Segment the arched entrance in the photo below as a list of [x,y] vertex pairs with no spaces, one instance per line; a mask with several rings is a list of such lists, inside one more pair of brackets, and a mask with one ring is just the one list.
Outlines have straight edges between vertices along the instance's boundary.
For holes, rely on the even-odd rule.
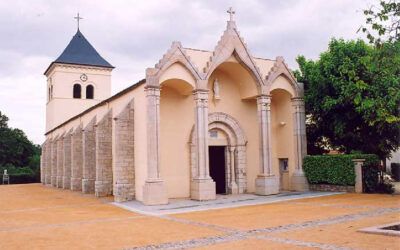
[[[236,120],[228,114],[219,112],[209,114],[208,137],[208,143],[209,147],[208,152],[209,169],[210,175],[216,183],[216,193],[233,194],[243,193],[247,191],[246,171],[246,148],[247,140],[242,129]],[[195,152],[196,144],[193,131],[192,129],[190,140],[191,168],[192,178],[196,178],[195,174],[198,172],[196,168],[196,156]]]

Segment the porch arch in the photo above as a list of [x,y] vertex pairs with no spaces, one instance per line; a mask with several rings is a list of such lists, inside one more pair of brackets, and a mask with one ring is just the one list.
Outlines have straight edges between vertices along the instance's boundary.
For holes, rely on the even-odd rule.
[[[230,194],[244,193],[247,191],[246,170],[246,148],[247,140],[243,130],[235,118],[225,113],[221,112],[210,113],[208,119],[208,131],[216,130],[222,133],[226,136],[227,142],[225,156],[226,154],[226,175],[227,193]],[[194,126],[193,127],[189,138],[190,154],[191,179],[196,178],[199,171],[196,166],[197,156],[196,151],[197,143],[195,139]]]

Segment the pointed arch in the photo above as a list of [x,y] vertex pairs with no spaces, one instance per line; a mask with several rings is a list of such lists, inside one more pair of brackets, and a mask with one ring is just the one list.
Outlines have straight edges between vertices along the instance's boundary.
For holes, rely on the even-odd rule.
[[155,66],[154,68],[150,68],[146,70],[146,84],[154,86],[160,86],[160,81],[159,83],[160,78],[165,71],[169,68],[176,63],[178,63],[188,70],[192,77],[197,81],[203,79],[195,64],[191,61],[189,56],[187,56],[183,50],[180,42],[173,42],[171,47],[163,57]]
[[300,85],[298,84],[296,79],[284,61],[283,57],[277,57],[273,67],[272,67],[270,71],[266,77],[266,91],[264,91],[268,94],[271,92],[273,85],[277,79],[281,76],[288,80],[292,88],[294,95],[293,97],[300,97],[302,92]]
[[206,67],[203,70],[205,74],[205,78],[207,81],[216,68],[227,60],[233,55],[239,62],[243,67],[247,69],[254,79],[257,84],[258,91],[260,92],[264,83],[262,76],[259,69],[255,63],[246,45],[241,37],[237,31],[235,23],[229,20],[227,28],[214,50],[213,55],[207,63]]

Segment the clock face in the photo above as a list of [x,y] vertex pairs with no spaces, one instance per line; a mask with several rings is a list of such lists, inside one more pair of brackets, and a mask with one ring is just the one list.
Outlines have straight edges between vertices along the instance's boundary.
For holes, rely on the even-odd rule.
[[85,80],[86,82],[88,78],[86,74],[82,74],[80,77],[81,80],[85,82]]

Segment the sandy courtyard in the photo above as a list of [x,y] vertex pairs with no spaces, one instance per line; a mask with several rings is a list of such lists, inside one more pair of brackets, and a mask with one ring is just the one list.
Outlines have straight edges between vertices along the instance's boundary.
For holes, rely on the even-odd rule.
[[220,209],[179,214],[154,216],[139,214],[122,209],[111,204],[112,199],[98,199],[90,195],[47,187],[40,184],[18,185],[0,186],[0,249],[118,249],[143,248],[177,249],[186,248],[217,249],[400,249],[400,237],[360,233],[358,229],[400,221],[400,196],[357,194],[343,194],[316,198],[300,199],[269,204]]

